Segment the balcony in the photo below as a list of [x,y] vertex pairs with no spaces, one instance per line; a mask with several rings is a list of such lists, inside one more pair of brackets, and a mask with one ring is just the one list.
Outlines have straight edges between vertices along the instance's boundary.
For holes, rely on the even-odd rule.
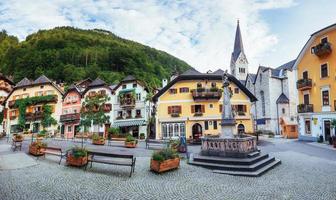
[[79,121],[80,119],[80,113],[74,113],[70,114],[64,114],[60,116],[60,122],[64,122]]
[[307,90],[312,88],[312,79],[299,79],[297,82],[297,89],[300,90]]
[[34,121],[41,120],[43,117],[43,112],[39,111],[32,113],[30,112],[25,114],[25,117],[27,121]]
[[[44,96],[37,96],[24,98],[26,99],[28,98],[30,100],[29,105],[34,105],[46,103],[57,103],[58,99],[58,96],[56,95],[48,95]],[[16,100],[11,100],[11,101],[8,102],[8,104],[9,108],[13,108],[15,105]],[[17,99],[17,100],[21,100],[22,99]]]
[[140,115],[136,115],[135,118],[142,118],[142,117],[141,113]]
[[135,98],[120,98],[120,107],[125,108],[130,108],[135,107]]
[[297,107],[298,113],[303,113],[314,112],[313,109],[313,104],[299,104]]
[[206,88],[198,88],[194,90],[192,90],[192,94],[194,101],[217,101],[221,98],[222,94],[222,91],[220,89],[216,88],[204,89]]
[[110,112],[112,109],[112,105],[110,104],[104,104],[103,107],[103,111],[106,112]]
[[313,48],[313,52],[316,56],[321,57],[328,55],[332,52],[331,45],[329,42],[324,42],[319,44],[314,47]]

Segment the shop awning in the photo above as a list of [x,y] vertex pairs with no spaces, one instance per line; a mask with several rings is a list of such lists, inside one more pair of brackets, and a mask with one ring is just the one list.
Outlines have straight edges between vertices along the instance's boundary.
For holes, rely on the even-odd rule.
[[123,127],[136,126],[140,126],[144,124],[145,120],[134,120],[130,121],[120,121],[114,122],[112,126],[115,127]]
[[124,89],[119,91],[119,96],[120,94],[129,93],[135,91],[135,89],[133,88],[129,89]]

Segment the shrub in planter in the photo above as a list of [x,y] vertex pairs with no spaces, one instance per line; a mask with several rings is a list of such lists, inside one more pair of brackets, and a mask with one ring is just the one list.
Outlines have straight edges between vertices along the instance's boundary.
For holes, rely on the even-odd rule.
[[37,135],[37,138],[38,140],[42,140],[44,137],[45,139],[45,137],[47,133],[47,131],[45,130],[40,131]]
[[145,139],[145,133],[140,133],[140,139]]
[[29,153],[33,155],[38,156],[44,155],[44,152],[42,150],[47,147],[47,144],[42,142],[38,142],[40,141],[36,142],[32,142],[29,146]]
[[24,138],[21,134],[17,134],[13,136],[13,140],[16,142],[21,142],[25,139]]
[[131,135],[127,135],[125,142],[125,147],[130,148],[135,148],[137,144],[138,141]]
[[88,161],[87,150],[85,148],[75,147],[74,147],[67,152],[67,156],[66,161],[68,165],[80,167],[86,165]]
[[166,148],[159,151],[154,152],[151,159],[150,168],[153,171],[159,173],[171,170],[176,169],[179,167],[180,161],[179,155],[176,152],[176,151],[171,148]]
[[92,137],[92,143],[96,145],[104,145],[105,143],[105,138],[101,136],[100,136],[97,134],[93,134]]

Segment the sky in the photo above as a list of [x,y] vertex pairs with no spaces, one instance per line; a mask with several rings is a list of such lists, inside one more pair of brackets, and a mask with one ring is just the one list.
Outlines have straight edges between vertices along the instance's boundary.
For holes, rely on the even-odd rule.
[[20,40],[24,40],[26,36],[41,29],[49,29],[59,26],[72,26],[85,29],[99,28],[111,31],[121,37],[139,42],[146,45],[165,51],[185,61],[196,69],[202,72],[219,69],[229,69],[230,58],[233,47],[236,25],[239,18],[245,52],[249,63],[249,72],[255,73],[259,65],[276,67],[296,58],[305,43],[313,32],[336,22],[336,1],[332,0],[208,0],[126,0],[6,0],[0,0],[0,29],[4,29],[10,34],[17,36]]

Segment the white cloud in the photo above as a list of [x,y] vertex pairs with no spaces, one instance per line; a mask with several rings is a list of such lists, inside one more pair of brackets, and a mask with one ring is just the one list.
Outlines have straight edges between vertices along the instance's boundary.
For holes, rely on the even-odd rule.
[[71,25],[81,28],[100,28],[112,31],[122,37],[140,42],[165,51],[182,59],[201,71],[214,70],[218,68],[228,68],[233,45],[236,25],[236,19],[240,19],[244,45],[251,67],[256,68],[265,53],[274,47],[278,41],[277,36],[271,33],[267,24],[261,19],[260,12],[266,9],[274,9],[290,7],[296,3],[290,0],[274,1],[248,1],[238,0],[234,1],[224,0],[203,1],[199,0],[170,1],[154,0],[142,1],[104,0],[100,1],[88,0],[71,1],[63,0],[35,0],[29,3],[22,1],[9,0],[0,4],[0,20],[1,28],[6,30],[10,33],[18,36],[22,39],[29,34],[41,29],[47,29],[57,26]]

